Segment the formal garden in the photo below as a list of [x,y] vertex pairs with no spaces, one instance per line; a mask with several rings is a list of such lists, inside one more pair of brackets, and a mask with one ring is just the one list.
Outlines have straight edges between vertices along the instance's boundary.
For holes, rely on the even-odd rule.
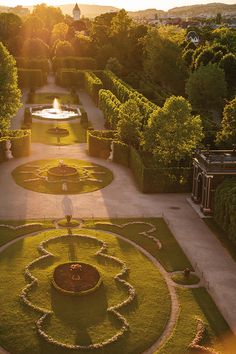
[[[1,345],[10,352],[19,353],[40,353],[43,347],[48,353],[86,352],[91,353],[140,353],[154,345],[153,352],[164,353],[181,353],[199,349],[213,353],[221,352],[226,353],[227,349],[221,340],[229,331],[228,326],[208,294],[194,273],[191,265],[171,233],[163,219],[154,219],[124,220],[120,219],[104,220],[78,220],[79,226],[70,220],[60,227],[56,221],[17,222],[0,225],[1,242],[0,273],[1,282],[0,293],[5,302],[1,306]],[[60,267],[68,267],[64,274]]]
[[[189,354],[193,353],[232,354],[235,346],[235,324],[236,318],[226,302],[234,303],[234,285],[236,213],[236,195],[235,178],[230,175],[222,179],[214,192],[213,218],[201,220],[186,199],[192,191],[194,150],[204,149],[210,164],[209,149],[223,149],[225,156],[235,156],[236,129],[235,124],[236,101],[235,97],[236,39],[235,32],[227,29],[201,31],[202,44],[198,47],[186,40],[186,30],[171,26],[150,27],[133,21],[124,10],[100,15],[93,20],[85,19],[74,21],[63,15],[60,9],[43,4],[36,6],[25,20],[13,14],[0,14],[0,57],[1,61],[0,72],[0,183],[2,187],[0,198],[0,349],[9,354],[124,354]],[[9,30],[2,25],[9,21]],[[223,270],[219,269],[222,255]]]

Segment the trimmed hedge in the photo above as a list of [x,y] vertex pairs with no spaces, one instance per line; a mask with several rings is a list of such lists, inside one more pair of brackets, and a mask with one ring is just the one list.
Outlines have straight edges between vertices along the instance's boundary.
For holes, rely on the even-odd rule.
[[48,60],[45,58],[36,58],[20,57],[16,57],[16,63],[18,68],[29,69],[39,69],[43,71],[41,72],[48,73],[50,69]]
[[75,88],[84,88],[84,75],[85,71],[81,70],[69,69],[62,69],[58,71],[56,75],[56,83],[64,87]]
[[5,151],[6,141],[9,140],[11,141],[11,149],[13,157],[21,157],[28,156],[30,153],[31,137],[31,131],[29,130],[12,130],[8,132],[6,136],[0,138],[0,162],[5,161],[6,159],[5,155]]
[[88,129],[87,134],[88,152],[90,156],[102,158],[106,159],[109,157],[111,150],[111,144],[114,138],[114,131],[108,131],[110,130],[105,131],[93,130],[89,130]]
[[89,70],[95,70],[96,68],[96,62],[94,58],[90,57],[54,57],[52,61],[53,71],[56,72],[61,69],[70,69]]
[[122,103],[126,102],[129,98],[135,100],[140,110],[141,114],[144,119],[145,124],[146,123],[150,115],[153,111],[157,109],[157,106],[140,93],[124,82],[120,79],[113,73],[109,71],[104,71],[102,75],[102,79],[104,86],[104,88],[110,90],[119,100]]
[[115,95],[109,90],[100,89],[99,94],[99,101],[98,105],[99,107],[103,112],[106,123],[107,126],[112,129],[116,129],[118,121],[119,109],[121,103]]
[[113,162],[115,162],[125,166],[128,167],[130,166],[130,146],[121,142],[117,141],[113,141]]
[[100,91],[103,87],[103,83],[93,72],[87,71],[84,73],[85,87],[86,91],[87,91],[95,102],[97,104],[98,104],[99,94],[99,89]]
[[214,202],[213,214],[214,218],[217,223],[227,234],[229,239],[233,241],[236,245],[236,178],[228,178],[221,183],[217,188],[215,193]]
[[47,82],[47,75],[45,74],[43,74],[42,70],[38,69],[24,69],[20,68],[19,70],[18,68],[18,83],[20,87],[25,87],[29,88],[33,87],[33,88],[42,86],[43,85]]

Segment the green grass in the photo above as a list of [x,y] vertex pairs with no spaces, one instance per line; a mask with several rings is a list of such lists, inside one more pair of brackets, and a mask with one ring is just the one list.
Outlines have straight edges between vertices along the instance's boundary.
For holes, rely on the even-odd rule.
[[[42,179],[27,181],[29,179],[34,179],[39,177],[39,173],[43,176],[47,176],[47,170],[51,167],[58,166],[60,159],[50,159],[46,160],[38,160],[19,166],[13,170],[12,175],[16,183],[22,187],[37,192],[51,194],[75,194],[86,193],[98,190],[105,187],[113,181],[113,173],[108,169],[102,166],[90,163],[90,162],[73,159],[63,159],[64,163],[77,168],[80,178],[85,177],[84,181],[78,181],[78,177],[69,178],[69,182],[67,183],[68,189],[67,191],[62,190],[62,184],[61,179],[57,179],[57,181],[49,183]],[[101,181],[91,181],[90,178],[99,180]],[[92,169],[84,169],[84,167],[92,167]],[[101,174],[96,174],[96,172],[103,173]]]
[[[47,333],[57,340],[65,339],[68,343],[88,343],[92,341],[102,340],[114,334],[119,327],[115,319],[111,319],[105,312],[108,305],[114,305],[127,298],[127,292],[119,285],[114,282],[113,277],[120,271],[120,267],[110,261],[103,262],[94,256],[99,247],[95,242],[74,237],[62,241],[52,242],[47,246],[47,250],[56,256],[53,260],[40,261],[31,273],[39,279],[39,286],[29,295],[34,304],[47,309],[53,309],[54,314],[47,326]],[[131,245],[124,241],[116,238],[114,234],[118,234],[137,243],[159,260],[165,268],[174,271],[184,268],[189,267],[189,262],[162,218],[141,219],[84,220],[84,228],[70,230],[73,235],[90,235],[104,241],[108,244],[108,253],[125,261],[129,269],[129,275],[127,279],[136,290],[137,296],[135,301],[120,311],[130,323],[130,334],[116,344],[111,345],[102,350],[85,351],[89,354],[140,354],[149,347],[159,338],[168,319],[170,311],[170,300],[167,287],[160,273],[149,260]],[[23,274],[23,270],[27,264],[39,256],[37,249],[38,244],[43,240],[59,235],[67,234],[68,230],[64,229],[58,229],[49,231],[40,231],[38,235],[18,241],[2,252],[0,256],[0,306],[1,310],[0,333],[0,345],[15,354],[68,354],[68,351],[47,344],[38,337],[35,330],[35,321],[39,318],[37,314],[19,303],[18,296],[21,288],[26,285]],[[187,348],[196,335],[197,325],[196,319],[200,318],[204,323],[207,331],[201,344],[214,349],[223,354],[232,354],[236,344],[231,331],[210,296],[204,288],[195,289],[176,289],[180,305],[180,312],[174,331],[163,347],[154,354],[190,354],[194,351]],[[92,264],[99,270],[105,285],[87,298],[69,298],[56,292],[51,286],[50,280],[55,266],[66,261],[79,261]],[[157,230],[151,234],[162,241],[162,249],[158,251],[154,242],[139,234],[150,229],[141,222],[148,222],[154,224]],[[107,224],[112,222],[121,226],[129,221],[138,221],[139,223],[121,228]],[[86,354],[82,351],[72,351],[78,354]],[[228,338],[230,338],[231,349],[228,348]]]
[[204,322],[207,330],[207,334],[203,342],[198,344],[207,346],[220,351],[220,353],[228,354],[232,354],[233,352],[228,351],[226,342],[224,344],[224,337],[232,334],[227,324],[209,295],[204,288],[200,288],[196,289],[178,289],[177,291],[180,301],[181,309],[175,329],[167,343],[159,350],[154,354],[190,354],[195,352],[188,348],[189,345],[195,337],[197,330],[197,323],[196,319],[199,318]]
[[178,284],[185,285],[193,285],[199,283],[200,280],[198,276],[194,274],[190,274],[188,278],[185,277],[183,273],[176,273],[171,276],[171,279]]
[[[123,236],[133,241],[144,248],[160,262],[166,270],[170,272],[178,270],[183,270],[186,268],[193,270],[191,264],[187,258],[179,245],[173,236],[163,218],[149,218],[145,219],[141,219],[142,222],[146,222],[151,223],[155,226],[157,231],[152,233],[153,236],[160,240],[162,245],[162,249],[160,251],[154,242],[146,237],[140,234],[140,232],[147,231],[151,228],[145,224],[129,225],[124,228],[120,228],[109,224],[111,223],[119,225],[127,223],[134,219],[113,219],[101,221],[96,227],[105,230],[121,234]],[[88,220],[85,225],[89,227],[94,227],[96,220]]]
[[[95,257],[95,252],[101,248],[93,241],[74,237],[73,242],[69,238],[62,241],[52,242],[46,248],[55,255],[55,259],[40,261],[34,268],[33,275],[39,279],[39,285],[30,295],[31,300],[35,305],[55,311],[46,328],[47,333],[55,339],[69,343],[87,344],[108,339],[119,330],[120,325],[113,316],[108,315],[106,311],[108,307],[119,303],[127,298],[127,290],[114,281],[114,276],[120,272],[121,267],[114,261],[104,261]],[[108,254],[114,255],[127,263],[129,270],[128,281],[136,290],[136,299],[129,305],[122,308],[120,312],[130,324],[130,332],[116,344],[109,345],[102,350],[85,351],[89,354],[96,353],[102,354],[141,353],[153,343],[161,334],[166,324],[170,310],[170,300],[166,284],[158,270],[147,258],[131,245],[105,232],[90,230],[78,230],[79,234],[95,236],[108,244]],[[42,232],[36,236],[27,238],[17,242],[1,253],[0,264],[0,302],[1,312],[0,335],[0,344],[10,352],[17,354],[37,354],[41,353],[54,354],[68,354],[68,350],[64,350],[45,343],[37,334],[35,330],[35,322],[39,315],[20,303],[18,295],[26,283],[23,275],[23,271],[27,264],[38,257],[37,247],[40,241],[59,235],[65,234],[67,230],[57,230],[48,232]],[[50,280],[55,266],[63,262],[77,260],[94,265],[99,271],[103,280],[103,285],[96,292],[85,297],[73,298],[62,295],[52,288]],[[76,353],[83,353],[83,351],[76,351]],[[77,233],[74,228],[73,234]]]
[[[53,228],[55,227],[51,220],[36,220],[38,221],[30,220],[12,221],[6,220],[0,220],[0,241],[0,246],[2,246],[10,241],[23,235],[28,234],[39,231],[44,229]],[[1,226],[2,225],[6,225],[15,226],[26,225],[24,228],[21,228],[17,230],[13,230],[8,228],[8,227]],[[30,225],[28,227],[27,224],[31,224],[33,223],[38,224],[38,223],[43,225]]]
[[52,104],[52,103],[54,99],[55,98],[59,99],[60,103],[63,104],[78,104],[78,102],[73,96],[68,93],[69,94],[56,93],[37,93],[34,95],[33,102],[30,103],[37,104]]
[[69,123],[59,123],[59,127],[63,128],[68,130],[69,135],[64,137],[60,137],[60,141],[59,142],[58,137],[48,133],[47,130],[51,128],[55,128],[57,125],[57,123],[50,123],[32,122],[32,142],[36,143],[40,143],[52,145],[69,145],[77,143],[86,143],[86,131],[79,122],[71,122]]
[[223,231],[220,227],[214,220],[215,219],[207,218],[203,218],[203,220],[206,224],[220,241],[224,248],[226,248],[234,260],[236,261],[236,245],[230,240],[229,240],[228,236],[225,231]]
[[64,227],[75,227],[79,225],[81,223],[75,219],[71,219],[69,223],[68,223],[66,219],[62,219],[58,221],[58,225]]

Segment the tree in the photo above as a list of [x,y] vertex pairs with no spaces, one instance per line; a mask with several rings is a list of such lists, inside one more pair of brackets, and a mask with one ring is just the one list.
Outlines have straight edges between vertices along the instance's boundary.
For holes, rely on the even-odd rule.
[[35,15],[29,15],[23,24],[23,29],[25,37],[26,38],[40,38],[40,36],[44,27],[44,23],[42,20],[42,19]]
[[66,41],[62,41],[58,40],[55,49],[55,56],[58,57],[74,56],[74,50],[70,42]]
[[206,48],[200,53],[195,62],[195,69],[199,68],[202,65],[206,65],[213,61],[215,54],[211,48]]
[[22,27],[22,21],[20,17],[12,13],[0,13],[0,41],[3,41],[4,43],[8,40],[15,36],[20,34]]
[[116,57],[110,57],[107,62],[106,67],[105,69],[108,70],[112,71],[114,73],[118,76],[121,76],[122,70],[122,66]]
[[123,142],[127,144],[132,145],[137,147],[139,144],[141,133],[141,115],[138,107],[135,101],[131,99],[130,99],[120,106],[120,111],[118,116],[117,133],[118,138]]
[[236,57],[234,54],[230,53],[228,54],[226,54],[221,60],[219,64],[220,68],[221,68],[224,70],[225,74],[225,78],[228,85],[228,88],[231,93],[235,88],[236,86]]
[[196,146],[203,138],[201,119],[199,115],[194,116],[190,113],[192,109],[190,103],[184,98],[180,96],[172,96],[166,100],[163,108],[159,108],[152,113],[148,121],[148,125],[144,133],[143,145],[145,150],[151,152],[160,163],[166,165],[172,165],[191,156],[192,152],[196,147]]
[[186,84],[186,92],[188,96],[193,107],[199,110],[208,109],[212,110],[216,109],[221,109],[223,105],[223,101],[227,94],[227,88],[226,84],[224,71],[215,64],[209,64],[205,66],[200,66],[197,70],[190,74],[190,76]]
[[59,39],[60,40],[65,40],[68,32],[69,27],[66,23],[62,22],[54,25],[53,30],[52,28],[51,41],[53,42]]
[[55,7],[51,6],[47,6],[46,4],[38,4],[40,5],[36,5],[33,10],[33,15],[35,15],[39,17],[44,23],[45,27],[50,30],[52,29],[54,25],[58,23],[63,22],[64,18],[64,17],[60,8]]
[[31,38],[29,39],[28,39],[24,42],[22,50],[22,56],[29,57],[48,57],[49,53],[49,49],[48,45],[38,38]]
[[187,69],[185,64],[182,58],[182,52],[180,46],[171,39],[164,37],[159,33],[158,29],[154,28],[155,29],[150,29],[147,35],[144,40],[145,42],[145,47],[144,70],[147,77],[155,84],[159,84],[166,89],[171,92],[177,94],[184,92],[185,79],[187,75]]
[[83,35],[85,34],[80,33],[76,33],[74,38],[72,42],[73,47],[77,56],[88,57],[92,55],[93,54],[92,49],[92,39],[88,36]]
[[222,142],[225,146],[229,147],[236,143],[236,97],[226,105],[224,109],[222,122],[221,123],[221,128],[217,135],[217,139],[216,140],[218,144],[222,144]]
[[10,121],[11,117],[15,114],[21,105],[20,101],[21,93],[18,88],[17,81],[17,73],[16,64],[14,59],[9,53],[2,43],[0,43],[0,103],[0,108],[1,106],[0,115],[0,130],[4,130],[8,129],[10,125]]

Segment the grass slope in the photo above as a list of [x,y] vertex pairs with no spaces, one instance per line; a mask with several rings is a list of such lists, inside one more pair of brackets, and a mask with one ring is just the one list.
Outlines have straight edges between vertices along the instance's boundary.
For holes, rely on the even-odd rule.
[[50,123],[32,122],[32,142],[36,143],[40,143],[52,145],[69,145],[77,143],[86,143],[86,131],[79,122],[75,122],[71,121],[70,123],[59,123],[58,127],[69,130],[69,135],[64,137],[60,137],[60,143],[57,137],[53,135],[48,133],[48,129],[55,128],[57,125],[57,123]]

